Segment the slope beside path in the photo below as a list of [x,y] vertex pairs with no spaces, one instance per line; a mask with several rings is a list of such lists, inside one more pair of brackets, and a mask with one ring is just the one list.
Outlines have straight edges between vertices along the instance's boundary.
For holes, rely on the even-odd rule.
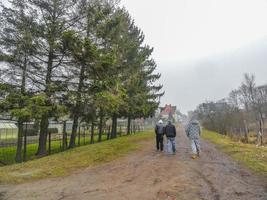
[[202,141],[202,154],[200,158],[196,160],[190,159],[190,147],[183,130],[179,130],[177,141],[177,154],[173,156],[162,153],[156,152],[154,146],[154,141],[146,141],[143,149],[133,153],[128,156],[109,163],[85,169],[67,177],[42,180],[31,183],[4,187],[0,188],[0,200],[71,200],[75,199],[84,200],[140,200],[163,200],[167,199],[176,200],[197,200],[201,199],[210,200],[267,200],[267,180],[262,179],[217,150],[212,144]]

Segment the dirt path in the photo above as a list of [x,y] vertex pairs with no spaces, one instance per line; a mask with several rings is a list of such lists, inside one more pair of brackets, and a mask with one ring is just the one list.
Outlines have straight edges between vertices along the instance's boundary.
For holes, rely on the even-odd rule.
[[146,147],[140,151],[118,160],[101,166],[86,169],[81,172],[62,178],[43,180],[32,183],[9,187],[0,189],[0,199],[17,200],[166,200],[201,200],[267,200],[267,195],[266,180],[262,180],[246,169],[245,169],[214,148],[214,146],[203,141],[202,146],[203,151],[200,159],[196,160],[191,160],[190,155],[189,143],[185,137],[183,131],[179,131],[177,141],[178,153],[174,156],[154,151],[154,141],[146,142]]

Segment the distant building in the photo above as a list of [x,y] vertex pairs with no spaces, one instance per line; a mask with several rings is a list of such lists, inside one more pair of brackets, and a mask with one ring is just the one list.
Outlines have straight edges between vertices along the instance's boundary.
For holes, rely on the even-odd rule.
[[160,112],[159,117],[164,120],[166,121],[168,120],[177,121],[177,117],[176,110],[177,110],[176,106],[172,106],[171,104],[167,105],[166,103],[165,107],[160,107]]

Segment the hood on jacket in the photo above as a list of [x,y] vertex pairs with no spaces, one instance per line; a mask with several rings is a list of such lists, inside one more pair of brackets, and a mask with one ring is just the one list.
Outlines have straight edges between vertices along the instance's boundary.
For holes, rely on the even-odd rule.
[[200,125],[199,124],[198,120],[192,120],[190,124],[196,125]]

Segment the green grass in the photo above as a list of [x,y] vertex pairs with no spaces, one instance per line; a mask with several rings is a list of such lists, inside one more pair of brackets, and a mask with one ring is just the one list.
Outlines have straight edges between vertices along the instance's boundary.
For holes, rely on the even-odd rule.
[[229,137],[221,135],[211,131],[204,130],[202,135],[202,139],[203,138],[215,144],[221,150],[225,153],[229,155],[234,159],[238,161],[244,165],[248,167],[254,171],[259,173],[262,174],[267,177],[267,148],[265,147],[256,147],[256,145],[250,144],[245,144],[231,140]]
[[[7,164],[13,164],[15,163],[16,147],[14,146],[12,147],[6,147],[0,148],[0,160],[6,163]],[[38,145],[39,144],[28,144],[27,147],[26,159],[29,160],[35,159],[36,157],[35,155],[37,151]],[[60,141],[52,141],[51,144],[51,154],[53,154],[61,151],[61,146]],[[23,150],[22,151],[23,153]]]
[[[13,164],[15,163],[16,147],[17,146],[14,146],[10,147],[1,147],[0,150],[0,161],[4,162],[6,164]],[[38,143],[33,143],[35,144],[27,144],[27,147],[26,160],[31,160],[36,158],[35,154],[36,154],[38,147]],[[52,140],[51,143],[51,154],[54,154],[59,152],[62,151],[62,141],[60,140]],[[84,139],[83,135],[80,140],[80,146],[87,145],[90,143],[91,139],[89,135],[85,135],[87,136]],[[103,134],[102,138],[102,142],[107,140],[107,136]],[[98,135],[95,135],[94,139],[94,143],[96,143],[98,140]],[[78,146],[78,136],[76,139],[76,143]],[[48,148],[48,141],[47,143],[47,150]]]
[[109,140],[101,143],[79,147],[60,153],[49,156],[43,158],[30,161],[20,164],[16,164],[0,168],[0,183],[4,184],[11,183],[22,183],[45,178],[51,178],[63,176],[70,174],[76,170],[82,169],[94,165],[110,161],[125,155],[130,152],[138,149],[142,146],[140,142],[144,140],[153,138],[153,132],[149,132],[147,133],[140,133],[136,135],[126,136],[121,137],[113,140]]

